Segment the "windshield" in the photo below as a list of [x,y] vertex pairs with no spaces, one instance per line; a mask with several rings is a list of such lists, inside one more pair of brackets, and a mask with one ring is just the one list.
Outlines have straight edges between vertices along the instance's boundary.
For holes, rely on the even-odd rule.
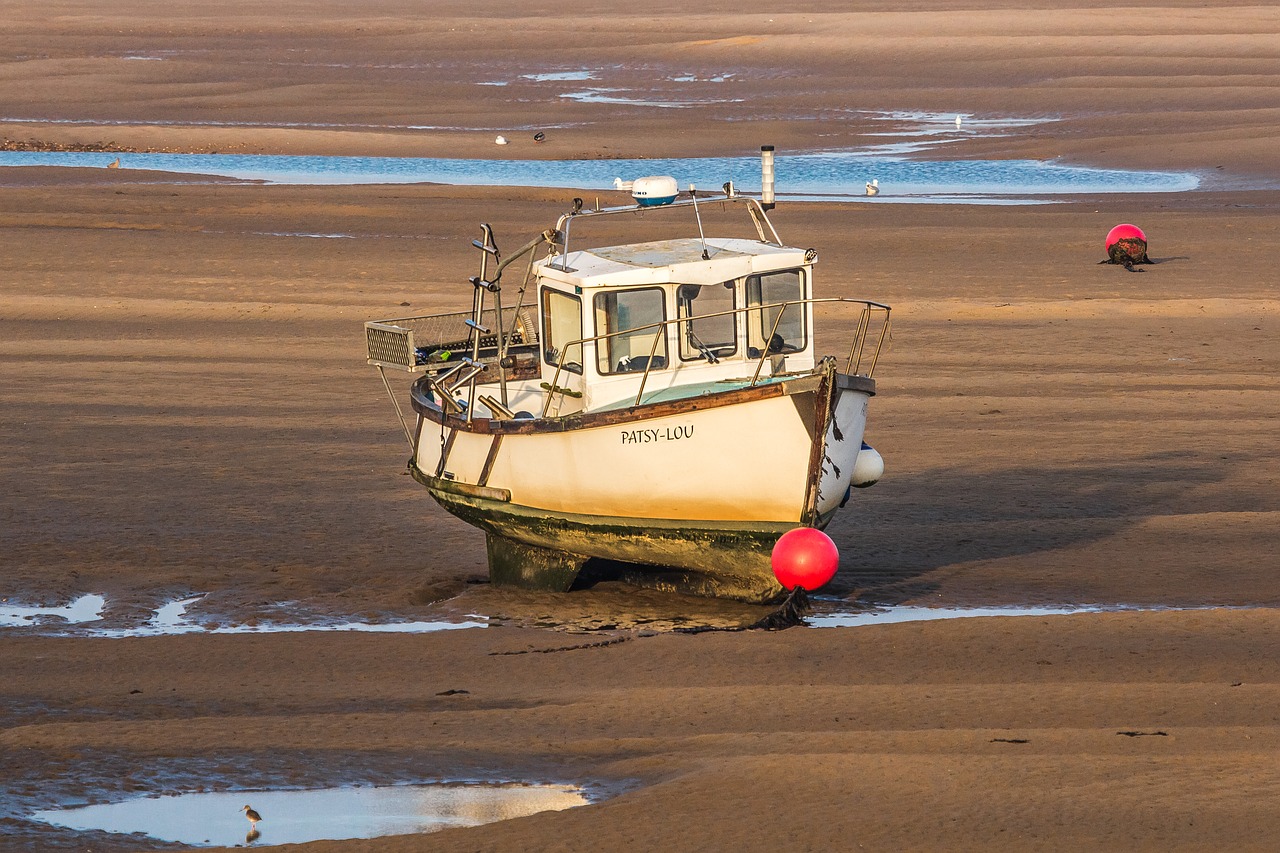
[[737,353],[736,318],[732,312],[736,306],[735,302],[734,283],[730,281],[719,285],[680,285],[677,290],[677,316],[683,320],[680,324],[680,355],[683,360],[712,359]]
[[667,364],[667,350],[664,327],[639,328],[652,324],[661,323],[666,319],[664,292],[659,288],[643,288],[630,290],[606,291],[596,295],[594,304],[597,335],[612,335],[600,341],[597,349],[598,369],[601,374],[629,372],[665,368]]

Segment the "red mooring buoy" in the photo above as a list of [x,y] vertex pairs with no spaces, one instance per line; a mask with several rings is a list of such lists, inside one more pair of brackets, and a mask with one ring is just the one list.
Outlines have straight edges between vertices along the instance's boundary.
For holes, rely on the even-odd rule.
[[1120,264],[1133,271],[1133,264],[1150,264],[1151,262],[1147,255],[1147,242],[1145,234],[1138,226],[1126,223],[1113,227],[1106,236],[1105,247],[1108,257],[1103,263]]
[[771,555],[771,564],[775,575],[781,585],[789,591],[801,586],[805,591],[813,591],[827,584],[834,576],[838,567],[839,555],[835,543],[823,532],[814,528],[797,528],[784,533],[776,542]]

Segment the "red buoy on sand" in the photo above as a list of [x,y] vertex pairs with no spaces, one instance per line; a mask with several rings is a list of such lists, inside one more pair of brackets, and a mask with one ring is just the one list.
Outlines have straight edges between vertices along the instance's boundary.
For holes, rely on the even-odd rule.
[[1146,238],[1144,232],[1137,226],[1130,224],[1121,224],[1114,227],[1108,232],[1105,242],[1105,249],[1109,254],[1113,245],[1123,239],[1135,239],[1146,243]]
[[1139,227],[1131,224],[1121,224],[1114,227],[1108,232],[1105,243],[1108,258],[1100,263],[1118,264],[1133,272],[1135,264],[1148,264],[1152,263],[1147,254],[1147,243],[1145,235]]
[[838,549],[830,537],[820,530],[802,527],[790,530],[782,535],[775,544],[771,556],[771,565],[776,578],[785,589],[792,590],[800,586],[808,591],[816,590],[830,581],[837,571],[839,558]]

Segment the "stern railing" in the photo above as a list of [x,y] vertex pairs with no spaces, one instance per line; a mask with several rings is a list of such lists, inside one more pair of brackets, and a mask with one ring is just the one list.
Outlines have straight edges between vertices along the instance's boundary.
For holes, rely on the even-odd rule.
[[443,405],[461,412],[464,407],[452,396],[455,389],[469,382],[471,388],[482,373],[496,366],[505,374],[512,350],[536,350],[538,338],[536,322],[526,308],[483,309],[480,325],[493,331],[484,335],[477,332],[474,312],[469,311],[368,321],[365,325],[367,363],[376,367],[411,448],[415,442],[399,401],[385,374],[388,367],[413,373],[425,373],[424,380],[439,394]]

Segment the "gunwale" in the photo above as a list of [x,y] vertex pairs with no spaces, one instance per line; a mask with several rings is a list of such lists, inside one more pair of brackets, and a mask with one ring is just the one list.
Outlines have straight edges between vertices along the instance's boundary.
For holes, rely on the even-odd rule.
[[[411,389],[411,405],[420,416],[447,429],[480,434],[529,434],[572,431],[638,421],[782,396],[789,396],[818,389],[823,380],[824,370],[820,363],[813,371],[801,375],[772,377],[755,385],[619,408],[611,408],[556,417],[510,420],[476,417],[469,420],[462,415],[446,412],[428,396],[424,387],[426,376],[416,380]],[[869,377],[836,373],[836,387],[841,391],[856,391],[875,396],[875,380]]]

